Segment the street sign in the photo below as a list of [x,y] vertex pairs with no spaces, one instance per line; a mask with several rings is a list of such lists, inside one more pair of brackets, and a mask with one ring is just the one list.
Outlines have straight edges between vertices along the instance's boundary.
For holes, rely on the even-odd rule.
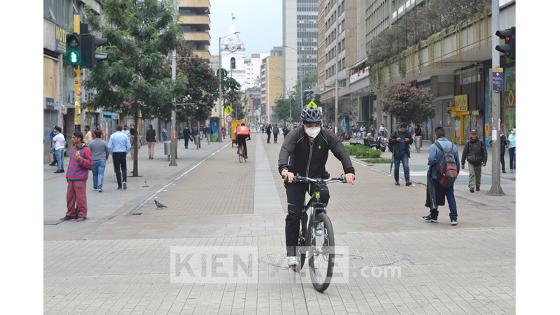
[[228,105],[224,110],[224,112],[228,115],[230,115],[233,111],[233,109],[231,105]]
[[305,106],[308,107],[318,107],[316,103],[312,100],[313,101],[311,101]]
[[230,115],[226,116],[226,120],[228,123],[232,121],[232,119],[233,121],[232,116],[228,116]]
[[503,89],[503,72],[492,72],[492,81],[493,91],[501,92]]

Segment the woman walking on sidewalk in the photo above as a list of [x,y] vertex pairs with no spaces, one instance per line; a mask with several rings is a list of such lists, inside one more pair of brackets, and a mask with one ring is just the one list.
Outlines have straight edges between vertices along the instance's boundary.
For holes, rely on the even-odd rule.
[[92,164],[92,158],[89,149],[84,146],[82,133],[78,131],[73,134],[71,141],[74,146],[70,153],[66,177],[68,183],[66,200],[67,202],[67,211],[65,217],[60,220],[65,220],[77,219],[77,221],[84,221],[87,217],[87,207],[86,186],[89,170]]

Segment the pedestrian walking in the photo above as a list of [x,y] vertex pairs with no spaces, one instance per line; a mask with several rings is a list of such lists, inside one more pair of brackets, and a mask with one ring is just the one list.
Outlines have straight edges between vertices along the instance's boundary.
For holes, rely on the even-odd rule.
[[422,129],[420,125],[421,124],[417,124],[415,129],[414,132],[414,141],[417,154],[418,153],[422,147]]
[[505,155],[507,144],[507,139],[503,131],[503,129],[500,129],[500,158],[502,173],[506,173],[505,168]]
[[85,135],[84,136],[84,142],[87,147],[93,139],[93,135],[90,129],[90,126],[88,125],[87,124],[84,128]]
[[467,161],[469,165],[469,182],[468,186],[471,193],[474,193],[476,187],[476,191],[480,191],[481,177],[481,168],[486,166],[487,160],[487,151],[485,145],[479,138],[476,130],[471,130],[469,136],[469,140],[466,144],[463,150],[461,161],[462,169],[466,168],[465,167],[465,161]]
[[90,151],[84,144],[82,132],[77,131],[73,133],[72,140],[73,148],[70,153],[69,162],[66,178],[68,182],[66,199],[67,203],[67,211],[65,216],[61,220],[67,221],[65,220],[77,219],[77,221],[83,221],[87,219],[87,196],[86,187],[89,170],[92,164],[92,159]]
[[272,128],[270,124],[267,124],[266,130],[267,136],[267,143],[270,143],[271,134],[272,132]]
[[104,131],[103,130],[99,124],[96,125],[96,130],[99,130],[101,133],[101,139],[106,140]]
[[508,137],[509,161],[510,159],[510,173],[514,172],[516,168],[516,132],[515,128],[516,127],[512,128]]
[[454,194],[454,183],[459,173],[460,164],[457,147],[447,139],[445,137],[445,132],[442,126],[435,129],[437,140],[430,146],[428,160],[429,169],[427,175],[426,201],[425,206],[430,209],[430,214],[422,218],[426,221],[434,223],[437,222],[439,212],[437,207],[445,205],[445,198],[447,198],[450,212],[450,220],[452,225],[457,225],[457,221],[458,215],[456,202]]
[[101,137],[101,132],[97,129],[94,133],[94,139],[90,143],[88,147],[90,151],[93,162],[92,170],[93,178],[93,188],[101,194],[102,190],[104,179],[104,173],[106,165],[106,162],[109,156],[109,150],[107,144]]
[[53,127],[50,132],[49,137],[49,142],[51,143],[52,159],[51,163],[48,165],[53,166],[57,165],[57,160],[55,150],[55,143],[53,140],[53,139],[56,135],[55,130],[56,126],[53,126]]
[[53,173],[64,173],[64,150],[66,145],[66,141],[63,134],[62,135],[62,131],[61,127],[57,126],[55,128],[55,136],[51,139],[54,143],[55,154],[57,165],[57,170]]
[[409,157],[410,159],[410,146],[413,142],[412,135],[408,132],[406,123],[401,123],[400,129],[392,134],[390,141],[390,145],[392,146],[392,150],[394,163],[394,173],[395,185],[400,185],[399,180],[399,170],[401,161],[403,165],[406,183],[406,186],[410,186],[412,184],[410,180]]
[[275,124],[272,130],[274,138],[274,143],[277,143],[278,136],[279,132],[279,128],[278,128],[277,124]]
[[191,137],[191,132],[190,128],[186,127],[182,131],[184,139],[184,143],[185,149],[188,149],[189,141],[190,140],[192,136]]
[[131,147],[130,141],[126,135],[123,131],[123,127],[119,125],[116,132],[111,135],[109,140],[108,147],[109,151],[112,155],[113,160],[113,164],[118,186],[117,189],[127,189],[127,177],[126,154],[130,151]]
[[284,126],[282,130],[284,138],[285,140],[285,138],[290,131],[288,127],[286,126]]
[[150,123],[149,128],[146,132],[146,139],[148,143],[148,147],[149,159],[153,160],[154,159],[154,155],[156,139],[156,133],[151,124]]
[[166,128],[164,126],[161,131],[161,136],[163,141],[167,141],[168,139],[168,132]]

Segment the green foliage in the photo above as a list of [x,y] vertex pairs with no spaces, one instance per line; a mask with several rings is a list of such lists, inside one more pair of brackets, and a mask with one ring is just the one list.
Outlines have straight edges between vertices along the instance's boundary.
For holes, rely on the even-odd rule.
[[231,115],[234,117],[238,116],[238,119],[242,119],[244,117],[243,106],[241,102],[242,94],[240,91],[241,85],[232,77],[228,76],[227,70],[221,68],[222,78],[222,83],[221,81],[224,104],[223,106],[232,105],[234,111]]
[[[177,83],[175,89],[175,95],[177,95],[177,117],[178,121],[186,122],[192,117],[199,121],[205,121],[210,115],[215,101],[218,97],[218,79],[213,72],[205,60],[195,57],[190,49],[185,42],[181,42],[177,50]],[[169,61],[164,68],[166,69],[166,74],[170,75],[171,71],[171,64]],[[167,117],[171,114],[167,111],[161,114]]]
[[353,155],[357,157],[358,158],[379,158],[381,155],[381,151],[377,150],[378,149],[368,147],[364,145],[356,144],[354,145],[346,145],[345,147],[349,155]]
[[395,116],[400,122],[409,122],[420,123],[434,116],[435,112],[431,95],[425,91],[406,84],[398,84],[391,87],[383,93],[379,101],[380,105],[382,106],[383,110]]
[[[172,8],[169,1],[147,0],[102,0],[101,5],[103,9],[103,20],[89,12],[85,18],[93,30],[101,32],[102,36],[108,39],[106,50],[108,57],[106,61],[96,64],[91,73],[85,81],[85,86],[96,92],[88,105],[99,107],[129,115],[136,114],[141,110],[143,115],[147,117],[165,114],[170,111],[172,100],[178,90],[173,84],[169,76],[164,70],[165,60],[170,51],[176,47],[179,39],[179,29],[173,22]],[[188,81],[186,76],[177,77],[177,84],[184,85]]]
[[364,159],[364,163],[365,162],[369,164],[387,164],[392,162],[392,160],[391,159],[383,158],[375,158],[371,159]]

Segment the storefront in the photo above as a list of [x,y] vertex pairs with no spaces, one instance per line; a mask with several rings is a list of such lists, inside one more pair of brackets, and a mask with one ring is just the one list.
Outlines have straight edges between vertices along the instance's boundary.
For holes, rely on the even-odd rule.
[[471,120],[468,109],[468,95],[456,95],[454,98],[454,104],[450,108],[450,112],[452,120],[453,131],[451,139],[453,143],[458,144],[464,144],[467,137],[468,132]]

